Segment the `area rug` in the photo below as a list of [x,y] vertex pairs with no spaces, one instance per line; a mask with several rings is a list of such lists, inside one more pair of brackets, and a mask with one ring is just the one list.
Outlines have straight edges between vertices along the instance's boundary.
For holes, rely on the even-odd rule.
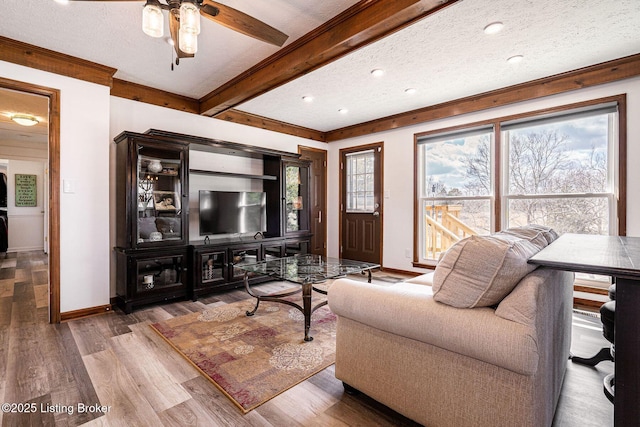
[[174,318],[150,325],[160,335],[238,406],[242,412],[246,413],[329,366],[335,362],[335,316],[326,305],[313,313],[310,334],[314,339],[308,343],[304,341],[304,316],[296,308],[276,302],[262,302],[254,316],[248,317],[245,312],[254,308],[254,301],[246,301],[212,307],[202,312]]

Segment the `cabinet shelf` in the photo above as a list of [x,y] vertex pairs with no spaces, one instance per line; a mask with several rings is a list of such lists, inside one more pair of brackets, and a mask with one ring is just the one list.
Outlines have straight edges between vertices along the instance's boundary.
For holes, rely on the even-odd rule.
[[268,175],[257,175],[247,174],[228,172],[216,171],[212,171],[197,169],[191,169],[188,171],[192,174],[205,175],[210,175],[223,176],[243,178],[263,180],[271,181],[275,181],[278,179],[276,176]]

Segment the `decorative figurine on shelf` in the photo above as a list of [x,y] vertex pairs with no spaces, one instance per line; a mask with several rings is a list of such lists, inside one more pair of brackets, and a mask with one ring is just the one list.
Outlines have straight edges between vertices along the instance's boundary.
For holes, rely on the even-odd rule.
[[148,165],[147,164],[147,169],[149,172],[156,173],[163,171],[163,167],[160,161],[156,159],[152,160],[151,159]]
[[205,275],[205,280],[210,280],[214,278],[214,261],[213,259],[209,259],[206,264]]

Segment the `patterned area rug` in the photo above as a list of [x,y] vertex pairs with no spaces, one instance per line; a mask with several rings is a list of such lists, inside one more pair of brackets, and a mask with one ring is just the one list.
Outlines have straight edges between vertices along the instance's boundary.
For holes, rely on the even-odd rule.
[[[304,317],[298,309],[283,304],[263,301],[253,317],[245,316],[245,311],[253,309],[255,302],[248,300],[209,308],[201,313],[195,313],[171,319],[150,326],[167,341],[238,406],[245,413],[319,372],[335,362],[335,315],[325,306],[313,313],[310,334],[315,340],[304,342]],[[314,306],[320,300],[314,300]]]

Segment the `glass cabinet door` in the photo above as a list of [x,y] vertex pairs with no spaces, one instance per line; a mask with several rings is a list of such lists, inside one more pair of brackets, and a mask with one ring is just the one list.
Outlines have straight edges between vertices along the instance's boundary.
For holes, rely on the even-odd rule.
[[203,254],[199,258],[200,262],[199,263],[202,285],[210,285],[218,283],[225,283],[225,271],[227,262],[226,250],[219,251]]
[[295,163],[284,163],[285,206],[284,213],[285,233],[292,233],[309,230],[309,214],[308,197],[309,169],[307,165],[302,165]]
[[138,245],[156,242],[169,243],[180,243],[184,242],[183,229],[182,201],[183,187],[182,179],[183,173],[183,151],[177,149],[173,150],[156,148],[138,144],[137,171],[137,241]]
[[184,260],[184,256],[160,256],[147,259],[138,259],[136,263],[136,286],[135,293],[139,295],[144,293],[155,292],[183,286],[185,278],[183,278]]

